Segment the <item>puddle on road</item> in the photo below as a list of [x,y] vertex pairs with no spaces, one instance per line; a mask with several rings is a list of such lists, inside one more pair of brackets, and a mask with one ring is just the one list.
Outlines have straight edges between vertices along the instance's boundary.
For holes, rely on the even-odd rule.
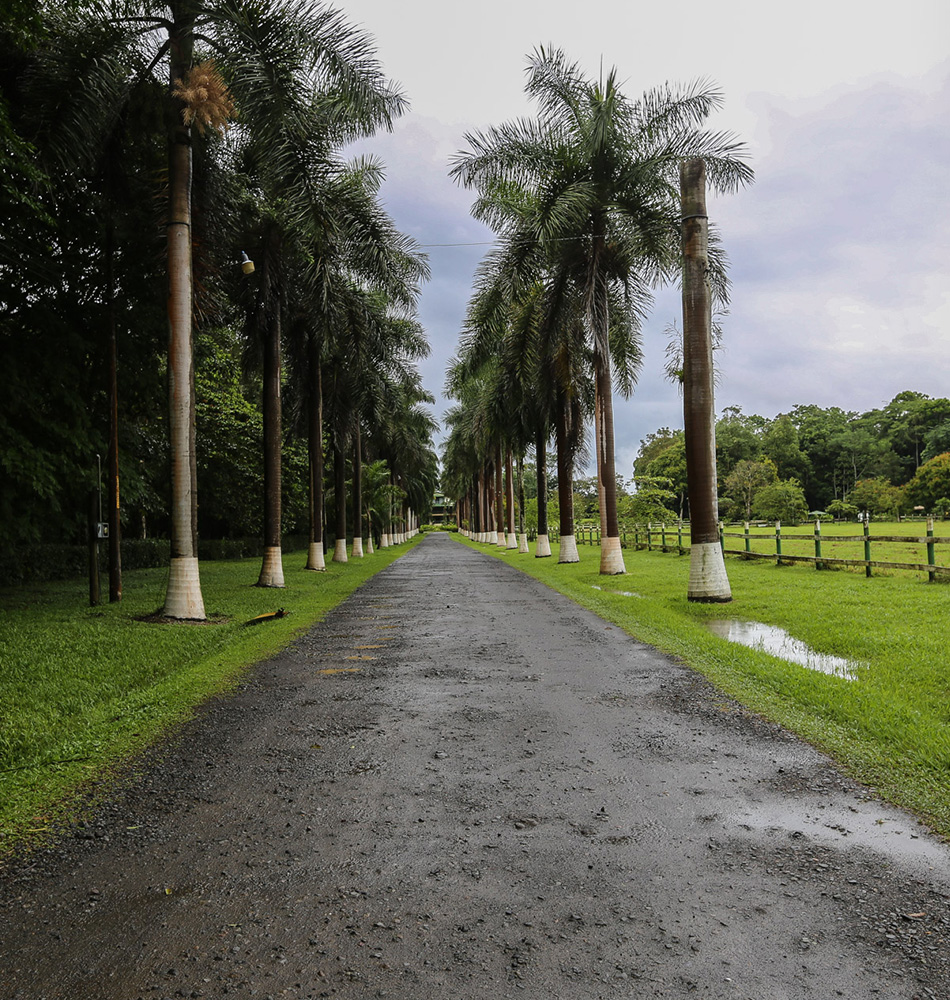
[[854,806],[847,797],[822,798],[803,796],[792,802],[782,799],[767,799],[738,809],[728,818],[741,829],[751,834],[797,838],[801,836],[832,846],[865,847],[897,863],[914,862],[916,867],[922,863],[930,869],[928,877],[932,879],[935,870],[945,883],[948,875],[946,846],[928,833],[925,827],[910,817],[887,805],[873,800]]
[[756,622],[733,619],[713,619],[705,623],[707,628],[716,635],[727,640],[755,649],[817,671],[848,680],[856,679],[855,671],[858,665],[855,661],[817,652],[779,627]]

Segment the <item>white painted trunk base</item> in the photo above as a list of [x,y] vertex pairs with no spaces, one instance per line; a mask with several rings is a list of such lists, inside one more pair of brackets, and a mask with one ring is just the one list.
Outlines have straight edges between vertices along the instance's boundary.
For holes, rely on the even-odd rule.
[[308,550],[308,560],[305,568],[309,570],[322,571],[326,571],[325,558],[322,543],[310,543]]
[[389,533],[382,533],[381,537],[380,548],[385,548],[390,547],[392,543],[391,538]]
[[516,534],[513,532],[509,532],[507,535],[506,546],[507,549],[518,549],[518,540]]
[[352,558],[363,558],[364,553],[363,550],[363,539],[357,536],[353,541],[351,555]]
[[550,557],[552,553],[550,545],[549,536],[546,534],[537,535],[535,557],[540,558]]
[[571,563],[580,562],[576,542],[576,537],[573,535],[560,536],[558,563]]
[[285,587],[283,572],[280,546],[270,546],[265,548],[260,576],[257,585],[258,587],[281,588]]
[[507,543],[506,536],[504,531],[499,531],[495,533],[495,542],[496,546],[504,548],[507,547]]
[[693,543],[690,548],[690,569],[687,598],[691,601],[714,602],[726,603],[732,600],[731,590],[726,571],[721,546],[717,541],[706,543]]
[[519,554],[529,554],[529,547],[526,533],[520,533],[518,537],[518,550]]
[[372,535],[370,535],[367,540],[367,546],[366,548],[367,554],[374,554],[374,548]]
[[346,543],[346,539],[337,539],[335,543],[334,552],[332,559],[333,562],[346,563],[348,562]]
[[600,574],[605,575],[619,575],[626,573],[622,552],[621,541],[619,537],[604,537],[601,541],[601,553]]
[[171,559],[164,614],[168,617],[180,619],[204,620],[206,616],[201,592],[197,557],[179,557]]

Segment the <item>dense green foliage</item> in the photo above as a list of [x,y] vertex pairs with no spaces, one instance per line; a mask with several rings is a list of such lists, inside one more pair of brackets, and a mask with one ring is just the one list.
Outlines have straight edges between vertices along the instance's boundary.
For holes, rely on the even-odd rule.
[[[797,491],[801,491],[804,509],[851,517],[865,511],[876,517],[912,513],[915,506],[942,516],[939,500],[950,496],[947,453],[950,449],[950,398],[931,398],[919,392],[903,391],[882,408],[860,413],[802,404],[772,419],[743,413],[739,407],[725,407],[716,426],[717,463],[721,515],[727,519],[778,518],[779,509],[802,511]],[[685,462],[683,455],[683,432],[662,428],[643,439],[633,468],[637,474],[670,477],[678,494],[686,497]],[[795,501],[791,506],[776,502],[780,495]],[[762,490],[764,494],[755,511],[755,499]]]
[[[217,91],[216,106],[184,102],[195,123],[191,131],[198,528],[204,538],[237,538],[261,533],[264,507],[261,331],[281,326],[287,360],[283,373],[282,531],[308,531],[310,480],[305,412],[312,379],[303,344],[312,333],[297,317],[320,327],[325,365],[346,368],[367,457],[384,461],[420,511],[435,483],[434,427],[413,364],[428,348],[413,313],[425,265],[413,242],[397,232],[377,201],[383,166],[369,156],[352,165],[341,158],[344,143],[388,126],[406,105],[402,95],[382,74],[368,37],[319,0],[286,3],[196,0],[174,7],[175,18],[200,11],[205,22],[194,56]],[[169,535],[168,290],[165,250],[169,174],[167,135],[172,112],[166,25],[154,21],[166,8],[131,0],[105,5],[89,0],[38,5],[16,1],[5,11],[0,34],[0,338],[6,377],[0,407],[0,548],[83,542],[90,490],[107,490],[110,329],[114,327],[117,350],[118,439],[122,534],[127,539]],[[338,287],[358,297],[372,289],[391,335],[375,366],[345,350],[358,317],[342,311]],[[307,129],[287,128],[274,109],[282,87],[288,102]],[[243,249],[259,260],[256,272],[244,276],[238,263]],[[339,47],[323,63],[312,54],[320,45]],[[326,428],[332,424],[334,400],[326,401]],[[379,375],[369,388],[362,383],[367,371]],[[370,263],[382,277],[368,278]]]

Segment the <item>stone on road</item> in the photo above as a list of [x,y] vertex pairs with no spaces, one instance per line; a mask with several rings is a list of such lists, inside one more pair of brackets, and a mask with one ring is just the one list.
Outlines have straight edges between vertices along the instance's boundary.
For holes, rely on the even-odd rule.
[[123,1000],[185,997],[396,998],[400,1000],[550,998],[909,998],[950,997],[950,853],[917,823],[845,778],[817,751],[737,706],[692,672],[503,563],[440,535],[427,537],[276,658],[256,666],[238,693],[213,701],[66,840],[15,862],[0,874],[0,998]]

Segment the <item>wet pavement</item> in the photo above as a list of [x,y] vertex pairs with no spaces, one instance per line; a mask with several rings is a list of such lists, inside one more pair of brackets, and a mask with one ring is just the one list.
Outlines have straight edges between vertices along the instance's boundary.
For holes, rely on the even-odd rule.
[[237,694],[213,701],[171,742],[144,759],[111,799],[62,841],[0,871],[0,998],[87,1000],[194,997],[395,998],[399,1000],[529,998],[937,998],[950,998],[950,851],[911,817],[879,802],[810,747],[740,708],[690,671],[507,566],[441,535],[427,538],[371,581],[284,653],[254,668]]

